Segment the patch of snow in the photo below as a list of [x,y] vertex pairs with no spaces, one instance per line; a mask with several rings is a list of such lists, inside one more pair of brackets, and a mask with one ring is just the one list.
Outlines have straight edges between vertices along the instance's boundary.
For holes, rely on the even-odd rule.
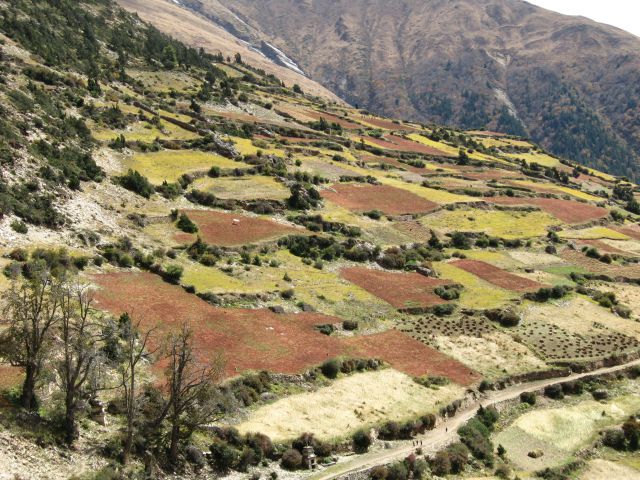
[[270,43],[265,41],[264,43],[271,49],[274,51],[280,61],[288,68],[302,75],[306,76],[306,73],[291,59],[282,51]]

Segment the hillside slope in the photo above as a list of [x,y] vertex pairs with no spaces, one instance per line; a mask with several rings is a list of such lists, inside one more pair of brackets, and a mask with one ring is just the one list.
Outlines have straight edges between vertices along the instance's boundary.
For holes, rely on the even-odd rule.
[[393,2],[378,0],[301,1],[293,0],[229,0],[222,3],[217,0],[191,0],[183,3],[215,20],[231,32],[254,45],[267,41],[284,51],[315,79],[351,103],[391,116],[454,125],[463,128],[487,128],[513,134],[527,135],[555,153],[618,174],[636,177],[640,146],[640,39],[623,31],[579,17],[568,17],[536,7],[519,0],[405,0]]
[[135,12],[144,20],[150,22],[160,29],[189,45],[204,49],[212,53],[222,52],[226,56],[233,56],[238,52],[247,61],[255,67],[277,76],[290,87],[298,83],[304,91],[331,101],[341,102],[340,98],[329,90],[300,72],[295,71],[271,60],[259,51],[244,43],[221,27],[187,9],[181,7],[175,3],[162,0],[119,0],[119,4],[131,12]]

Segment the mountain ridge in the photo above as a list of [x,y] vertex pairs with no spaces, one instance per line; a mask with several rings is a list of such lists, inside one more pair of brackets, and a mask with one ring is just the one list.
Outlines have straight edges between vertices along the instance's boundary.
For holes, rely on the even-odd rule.
[[450,125],[466,129],[485,128],[530,137],[554,153],[589,165],[635,179],[640,149],[640,114],[637,108],[640,91],[635,85],[640,84],[640,38],[619,29],[580,17],[563,16],[525,2],[509,0],[404,1],[391,4],[375,0],[358,0],[354,2],[304,2],[289,0],[269,0],[262,2],[231,0],[222,4],[216,0],[189,0],[184,5],[223,25],[244,40],[256,44],[266,40],[284,51],[315,79],[349,102],[389,116]]

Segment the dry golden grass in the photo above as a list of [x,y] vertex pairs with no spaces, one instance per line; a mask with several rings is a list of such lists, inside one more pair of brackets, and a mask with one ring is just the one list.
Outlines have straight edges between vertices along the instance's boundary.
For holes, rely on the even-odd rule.
[[406,375],[392,369],[386,369],[380,371],[355,374],[338,380],[314,392],[299,394],[278,400],[253,412],[248,420],[238,426],[241,432],[261,432],[278,441],[293,438],[304,432],[313,432],[319,437],[325,439],[343,437],[360,428],[388,420],[401,420],[421,414],[434,413],[441,407],[464,394],[464,388],[453,384],[435,390],[420,386]]
[[290,196],[290,191],[281,183],[276,181],[273,177],[255,176],[245,176],[241,177],[230,177],[212,178],[206,177],[196,180],[193,185],[195,189],[207,191],[222,199],[250,200],[255,199],[284,200]]
[[596,335],[603,330],[602,326],[608,330],[618,332],[640,340],[640,324],[632,319],[625,319],[618,316],[589,299],[582,297],[575,297],[565,301],[555,304],[550,303],[546,304],[525,304],[523,320],[530,322],[540,321],[556,325],[567,331],[580,335]]
[[481,373],[487,378],[492,379],[538,370],[546,367],[545,362],[538,358],[525,346],[516,342],[509,335],[499,332],[486,334],[479,338],[462,335],[453,337],[445,336],[436,336],[436,344],[439,350]]
[[635,480],[640,480],[640,471],[637,470],[625,465],[602,459],[595,459],[588,462],[586,469],[579,478],[581,480],[612,480],[616,479]]

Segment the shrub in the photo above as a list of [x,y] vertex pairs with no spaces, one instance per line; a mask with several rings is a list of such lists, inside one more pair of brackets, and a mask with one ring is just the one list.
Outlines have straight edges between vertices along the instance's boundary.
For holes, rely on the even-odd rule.
[[236,465],[240,457],[240,451],[231,446],[226,441],[218,440],[210,445],[209,449],[211,454],[211,462],[214,468],[221,472],[226,473]]
[[186,214],[182,213],[180,215],[176,225],[179,229],[186,233],[195,233],[199,230],[197,226]]
[[152,184],[148,180],[148,179],[136,171],[130,169],[124,176],[118,177],[116,178],[117,182],[124,188],[146,198],[150,198],[153,194],[155,190]]
[[462,472],[465,468],[468,462],[469,458],[469,450],[464,444],[460,443],[454,443],[447,448],[446,452],[447,452],[450,468],[450,472],[455,474]]
[[17,233],[24,234],[28,233],[28,229],[27,225],[23,222],[19,220],[15,220],[11,222],[10,227]]
[[439,451],[435,456],[431,464],[432,472],[438,476],[445,476],[450,474],[452,470],[451,461],[449,455],[447,451]]
[[625,450],[626,446],[624,431],[617,429],[610,429],[606,430],[602,438],[602,443],[606,446],[618,450]]
[[563,389],[561,385],[550,385],[544,389],[544,395],[552,399],[559,400],[563,399],[564,397],[564,393]]
[[522,403],[526,403],[532,406],[536,404],[536,394],[533,392],[522,392],[520,396],[520,400]]
[[357,321],[348,320],[344,320],[346,321],[343,321],[343,329],[348,331],[352,331],[357,330],[359,325]]
[[372,443],[372,439],[370,433],[364,430],[358,430],[353,434],[352,438],[352,442],[353,448],[356,453],[363,453],[367,452],[369,448]]
[[301,468],[302,464],[302,454],[298,450],[294,449],[289,449],[282,454],[281,464],[282,468],[293,471]]
[[388,468],[385,466],[378,466],[373,468],[370,472],[369,476],[371,480],[387,480],[388,476]]
[[436,305],[433,309],[433,313],[436,315],[441,317],[451,315],[455,310],[455,304],[449,303],[445,304]]
[[178,283],[183,275],[183,267],[176,265],[169,265],[164,269],[163,275],[166,279],[173,283]]
[[341,367],[341,361],[337,359],[331,359],[326,361],[321,365],[320,370],[324,376],[331,379],[335,379],[340,371]]

